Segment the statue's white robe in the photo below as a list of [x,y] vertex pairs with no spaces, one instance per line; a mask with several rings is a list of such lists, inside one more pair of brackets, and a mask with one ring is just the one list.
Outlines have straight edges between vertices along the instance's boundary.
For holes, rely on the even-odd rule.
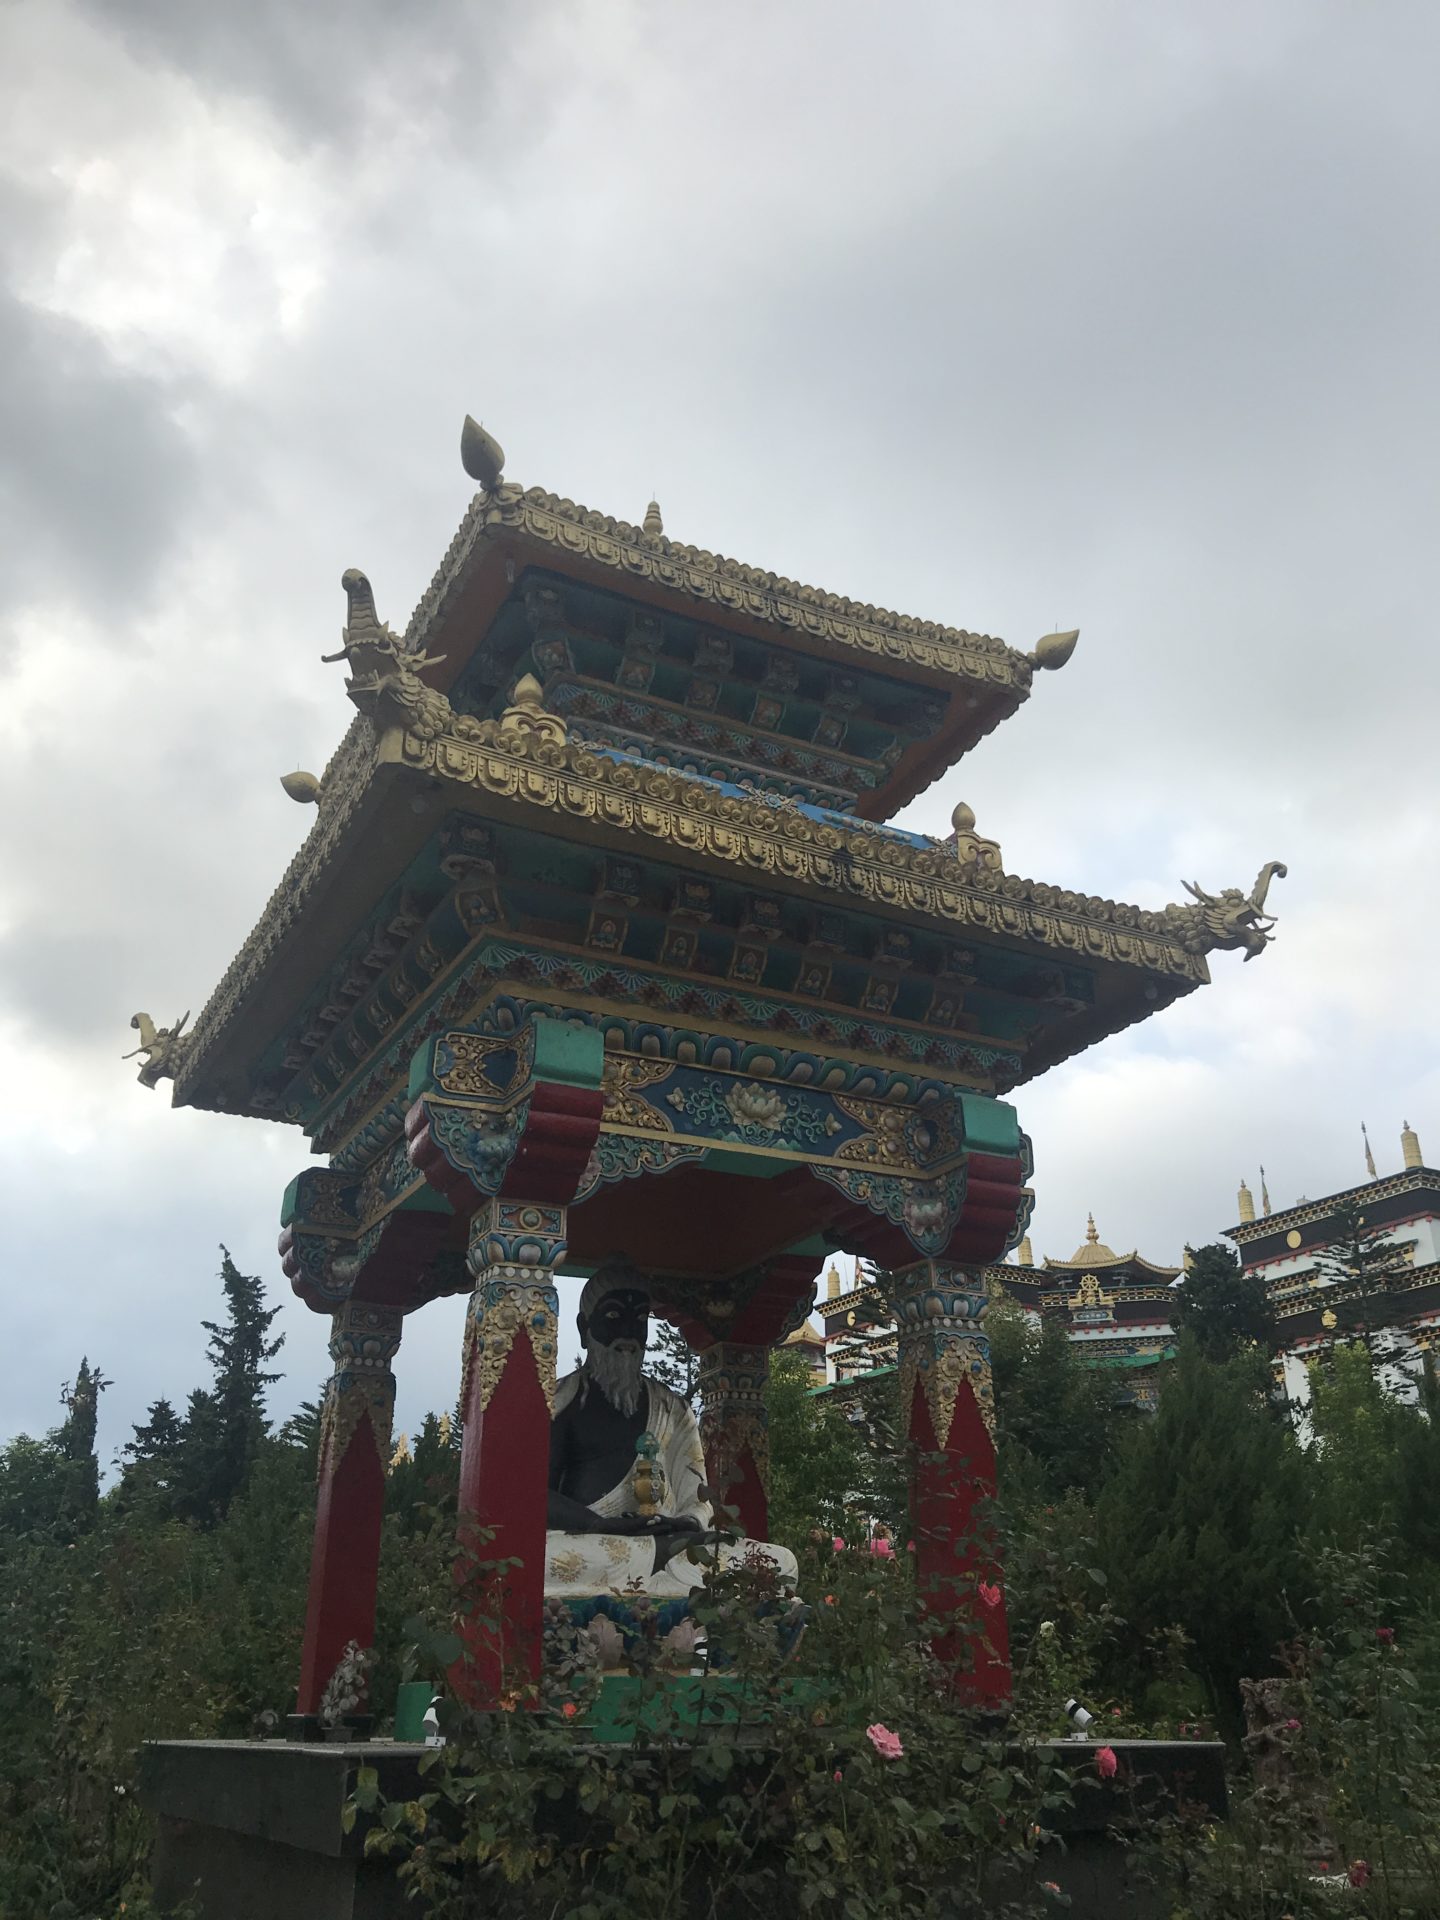
[[[545,1595],[575,1597],[614,1592],[639,1579],[647,1593],[666,1598],[683,1597],[703,1581],[704,1569],[681,1548],[658,1573],[654,1571],[656,1543],[651,1536],[551,1531],[547,1533]],[[686,1402],[665,1385],[647,1376],[648,1428],[657,1443],[655,1476],[658,1510],[667,1517],[694,1519],[702,1529],[713,1526],[713,1510],[705,1494],[705,1465],[697,1420]],[[793,1587],[797,1572],[795,1558],[786,1548],[742,1540],[715,1549],[722,1562],[758,1548],[775,1563],[784,1582]],[[601,1517],[616,1517],[636,1511],[631,1471],[591,1505]],[[557,1418],[578,1396],[585,1376],[578,1369],[557,1382],[553,1413]]]

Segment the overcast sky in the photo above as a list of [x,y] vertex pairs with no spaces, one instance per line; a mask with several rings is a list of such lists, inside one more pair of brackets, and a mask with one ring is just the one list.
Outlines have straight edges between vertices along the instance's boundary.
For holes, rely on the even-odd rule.
[[[1017,872],[1154,907],[1286,860],[1276,945],[1253,965],[1216,955],[1213,986],[1015,1096],[1037,1150],[1036,1253],[1069,1254],[1092,1207],[1104,1240],[1168,1263],[1234,1221],[1236,1182],[1265,1164],[1277,1206],[1363,1178],[1361,1119],[1391,1171],[1404,1118],[1440,1158],[1435,613],[1440,12],[1426,0],[840,4],[447,4],[270,0],[11,0],[0,12],[0,822],[0,1031],[11,1089],[0,1111],[5,1344],[0,1349],[0,1435],[49,1427],[82,1352],[109,1374],[100,1443],[113,1452],[150,1400],[199,1385],[221,1239],[284,1300],[283,1414],[327,1372],[324,1322],[292,1302],[273,1249],[282,1188],[309,1156],[295,1130],[179,1110],[134,1083],[129,1015],[198,1012],[310,823],[277,776],[324,763],[350,716],[339,671],[319,664],[342,624],[341,569],[366,568],[383,617],[402,626],[468,503],[456,442],[467,409],[503,440],[508,476],[636,521],[654,491],[672,535],[860,598],[1030,644],[1053,627],[1082,627],[1077,655],[1004,727],[901,817],[938,833],[963,797]],[[399,1360],[401,1427],[455,1399],[461,1302],[442,1302],[411,1323]]]

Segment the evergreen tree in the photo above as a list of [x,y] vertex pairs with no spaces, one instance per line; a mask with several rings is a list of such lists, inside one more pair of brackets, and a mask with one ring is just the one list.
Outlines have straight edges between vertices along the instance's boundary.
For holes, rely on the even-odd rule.
[[121,1449],[126,1461],[122,1487],[127,1495],[144,1489],[166,1500],[170,1494],[183,1442],[182,1424],[171,1402],[164,1396],[150,1405],[146,1422],[132,1425],[133,1438]]
[[1266,1365],[1253,1353],[1219,1365],[1207,1361],[1193,1338],[1186,1335],[1155,1417],[1137,1424],[1096,1506],[1100,1550],[1117,1603],[1140,1639],[1178,1624],[1189,1637],[1219,1709],[1234,1715],[1240,1678],[1269,1671],[1277,1644],[1294,1628],[1289,1608],[1300,1592],[1297,1530],[1304,1522],[1308,1485],[1296,1439],[1268,1405]]
[[661,1322],[657,1336],[650,1343],[646,1357],[646,1372],[670,1388],[693,1407],[698,1384],[699,1357],[679,1331],[669,1323]]
[[1331,1306],[1337,1317],[1339,1333],[1362,1340],[1373,1367],[1386,1368],[1401,1357],[1409,1343],[1393,1328],[1390,1290],[1394,1274],[1403,1263],[1401,1254],[1384,1230],[1368,1225],[1362,1204],[1351,1200],[1336,1208],[1332,1241],[1315,1259],[1321,1278],[1332,1283]]
[[87,1358],[83,1357],[74,1383],[62,1387],[61,1400],[66,1409],[66,1419],[51,1437],[57,1451],[67,1465],[65,1507],[77,1522],[87,1522],[94,1517],[99,1495],[99,1466],[96,1450],[99,1395],[111,1384],[96,1368],[92,1373]]
[[1115,1407],[1113,1379],[1104,1369],[1085,1365],[1064,1328],[1049,1320],[1038,1327],[1014,1302],[997,1302],[987,1314],[999,1436],[997,1458],[1001,1479],[1012,1496],[1021,1482],[1034,1482],[1036,1492],[1051,1501],[1074,1488],[1093,1494],[1103,1478],[1129,1416]]
[[1211,1361],[1224,1361],[1252,1343],[1271,1350],[1275,1324],[1261,1276],[1243,1272],[1238,1256],[1224,1244],[1214,1243],[1188,1250],[1192,1264],[1172,1291],[1174,1320],[1177,1328],[1191,1333],[1202,1353]]
[[426,1415],[407,1457],[398,1458],[392,1465],[386,1499],[386,1510],[407,1535],[423,1527],[427,1508],[453,1512],[458,1494],[460,1451],[460,1431],[447,1416]]
[[208,1348],[214,1375],[212,1433],[209,1437],[208,1501],[213,1514],[223,1514],[244,1483],[255,1449],[268,1431],[265,1409],[265,1388],[283,1376],[264,1369],[283,1344],[284,1334],[269,1339],[269,1330],[280,1308],[265,1308],[263,1282],[239,1272],[227,1250],[222,1246],[221,1282],[228,1311],[226,1322],[201,1322],[210,1337]]

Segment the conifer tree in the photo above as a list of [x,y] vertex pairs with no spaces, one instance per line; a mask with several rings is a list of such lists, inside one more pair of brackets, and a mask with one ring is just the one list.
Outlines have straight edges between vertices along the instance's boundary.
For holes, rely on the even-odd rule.
[[698,1384],[698,1356],[678,1329],[662,1321],[649,1346],[646,1357],[646,1372],[670,1388],[693,1407]]
[[1234,1714],[1239,1678],[1269,1672],[1277,1645],[1294,1626],[1289,1610],[1300,1591],[1297,1529],[1303,1524],[1307,1483],[1294,1434],[1268,1404],[1266,1364],[1254,1354],[1217,1365],[1205,1359],[1193,1337],[1183,1336],[1175,1369],[1153,1418],[1137,1425],[1096,1505],[1100,1549],[1114,1596],[1138,1639],[1177,1624],[1186,1631],[1219,1708]]
[[1273,1316],[1261,1276],[1243,1272],[1238,1256],[1224,1244],[1214,1243],[1188,1250],[1192,1263],[1172,1292],[1175,1326],[1191,1333],[1203,1354],[1212,1361],[1221,1362],[1253,1343],[1269,1351],[1273,1340]]
[[1403,1258],[1385,1231],[1368,1224],[1362,1204],[1352,1200],[1336,1208],[1331,1243],[1315,1257],[1321,1278],[1333,1283],[1332,1309],[1337,1317],[1339,1334],[1364,1341],[1372,1367],[1385,1368],[1400,1358],[1408,1344],[1391,1325],[1390,1287]]
[[203,1321],[214,1379],[212,1388],[191,1393],[174,1475],[173,1509],[178,1515],[206,1527],[223,1517],[244,1485],[258,1446],[268,1431],[265,1409],[265,1389],[282,1375],[265,1369],[283,1343],[283,1334],[270,1338],[270,1328],[280,1309],[264,1307],[264,1286],[257,1277],[241,1274],[223,1245],[220,1279],[229,1316],[222,1322]]
[[98,1369],[90,1370],[87,1357],[83,1357],[74,1382],[62,1388],[61,1398],[67,1417],[52,1437],[57,1451],[67,1464],[65,1506],[76,1521],[87,1521],[93,1517],[99,1498],[99,1467],[96,1451],[99,1394],[111,1384]]
[[150,1404],[146,1422],[132,1425],[133,1438],[121,1448],[125,1460],[123,1486],[128,1495],[144,1488],[166,1500],[170,1494],[183,1442],[182,1423],[169,1399],[163,1397]]

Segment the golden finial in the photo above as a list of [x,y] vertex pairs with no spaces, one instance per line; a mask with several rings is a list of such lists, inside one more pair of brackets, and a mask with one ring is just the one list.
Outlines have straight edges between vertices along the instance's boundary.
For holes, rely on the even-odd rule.
[[566,724],[563,719],[546,711],[543,705],[541,684],[533,674],[525,673],[517,683],[513,695],[513,703],[501,715],[501,730],[512,729],[535,734],[555,744],[564,745],[567,735]]
[[1073,653],[1079,637],[1079,629],[1048,634],[1041,638],[1028,658],[1032,666],[1045,670],[1057,670],[1067,662]]
[[1033,1268],[1035,1263],[1030,1239],[1027,1235],[1022,1238],[1017,1251],[1017,1263],[1022,1266]]
[[961,800],[953,809],[951,818],[952,832],[945,844],[963,864],[975,863],[984,868],[998,872],[1002,866],[1001,851],[997,842],[978,835],[975,830],[976,816],[973,808]]
[[1182,1271],[1186,1273],[1193,1271],[1195,1262],[1192,1248],[1188,1244],[1183,1248],[1182,1259]]
[[1365,1159],[1369,1177],[1373,1179],[1379,1177],[1369,1141],[1365,1123],[1361,1122],[1361,1128],[1364,1141]]
[[312,772],[297,770],[281,777],[280,782],[285,793],[294,801],[301,804],[318,804],[321,792],[321,782]]
[[1419,1139],[1407,1120],[1403,1122],[1401,1138],[1403,1165],[1406,1170],[1420,1168],[1424,1164]]
[[1265,1171],[1262,1164],[1260,1169],[1261,1183],[1262,1212],[1266,1217],[1273,1212],[1266,1182]]
[[492,492],[499,486],[505,459],[504,451],[493,436],[467,414],[462,428],[461,445],[462,464],[467,474],[478,482],[484,491]]
[[442,1445],[450,1445],[452,1422],[449,1412],[441,1412],[437,1424],[437,1434]]
[[1333,1310],[1327,1308],[1322,1314],[1321,1319],[1322,1325],[1328,1331],[1332,1331],[1338,1323],[1337,1316]]
[[662,536],[664,531],[661,511],[656,501],[652,499],[648,504],[644,517],[642,529],[647,535]]
[[828,1270],[826,1278],[826,1299],[834,1299],[838,1297],[841,1291],[841,1280],[837,1264],[833,1260]]
[[1242,1179],[1237,1197],[1241,1223],[1253,1222],[1256,1217],[1253,1197],[1246,1182]]
[[398,1437],[391,1456],[390,1465],[392,1469],[410,1461],[412,1457],[407,1434],[401,1431]]
[[1087,1217],[1086,1242],[1093,1245],[1098,1243],[1098,1232],[1092,1211]]

